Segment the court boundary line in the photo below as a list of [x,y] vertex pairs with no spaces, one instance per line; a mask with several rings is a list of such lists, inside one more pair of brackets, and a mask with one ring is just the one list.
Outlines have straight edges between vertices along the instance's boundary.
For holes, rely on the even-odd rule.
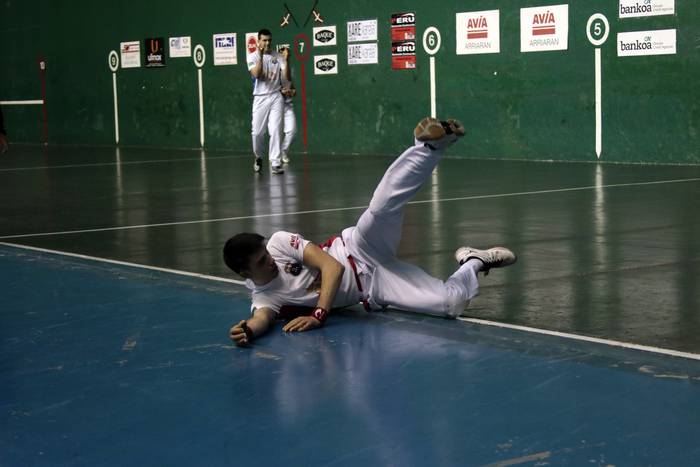
[[[194,158],[172,159],[165,159],[143,160],[136,161],[114,162],[89,163],[81,164],[70,164],[50,166],[23,167],[7,168],[0,169],[0,172],[7,172],[41,170],[47,170],[73,168],[106,167],[113,166],[134,165],[138,165],[154,163],[166,163],[189,162],[200,162],[202,157],[192,157]],[[208,156],[204,159],[208,160],[215,160],[235,158],[245,158],[251,156],[243,155],[228,155],[224,156]]]
[[174,269],[160,267],[111,259],[56,250],[48,249],[37,247],[12,243],[0,242],[0,246],[4,246],[8,247],[28,250],[56,255],[61,255],[90,261],[99,262],[135,268],[138,268],[179,275],[220,282],[233,284],[241,286],[246,286],[245,282],[237,280],[197,273]]
[[456,318],[461,321],[473,324],[512,330],[549,336],[592,343],[601,344],[603,345],[653,353],[669,356],[678,357],[700,361],[700,354],[669,349],[602,338],[558,331],[549,330],[527,326],[511,324],[475,318],[460,317]]
[[10,106],[11,105],[17,106],[18,105],[43,105],[45,100],[41,99],[37,99],[35,100],[16,100],[0,101],[0,105]]
[[[147,224],[127,226],[109,227],[62,231],[22,234],[0,236],[0,240],[48,236],[53,236],[84,233],[89,233],[159,227],[221,222],[295,215],[314,214],[355,210],[368,209],[367,205],[359,206],[288,212],[221,218]],[[413,205],[457,201],[465,201],[481,199],[505,198],[510,197],[569,192],[608,188],[614,188],[634,186],[644,186],[664,184],[694,182],[700,181],[700,177],[695,178],[663,180],[655,181],[625,183],[621,184],[594,185],[590,186],[520,192],[470,196],[410,201],[406,205]]]
[[[456,320],[476,325],[495,327],[533,334],[537,334],[603,345],[610,347],[639,351],[667,356],[676,357],[700,361],[700,354],[693,353],[608,339],[550,330],[498,322],[475,318],[460,317]],[[33,251],[61,256],[65,256],[97,262],[101,262],[123,266],[157,271],[175,275],[179,275],[201,279],[234,284],[234,285],[245,286],[245,282],[231,279],[179,270],[140,264],[61,251],[4,242],[0,242],[0,246]]]

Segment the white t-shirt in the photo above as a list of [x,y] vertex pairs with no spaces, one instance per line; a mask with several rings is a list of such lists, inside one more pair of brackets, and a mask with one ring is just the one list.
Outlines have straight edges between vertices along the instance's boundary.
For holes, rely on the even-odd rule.
[[[303,264],[303,251],[310,242],[298,234],[282,231],[278,231],[271,236],[267,243],[267,249],[278,267],[279,274],[270,282],[261,286],[256,285],[250,280],[246,280],[246,285],[252,292],[252,310],[264,307],[269,308],[279,314],[283,307],[307,307],[314,308],[317,304],[321,281],[319,270],[309,268]],[[324,250],[342,264],[345,268],[340,285],[333,302],[333,307],[343,307],[360,303],[362,296],[357,286],[353,270],[348,261],[348,255],[341,237],[336,237],[331,246]]]
[[[275,51],[273,51],[268,54],[263,54],[262,58],[263,62],[261,74],[259,78],[255,78],[253,93],[254,96],[266,95],[281,91],[282,83],[281,85],[282,76],[285,66],[285,61],[283,56]],[[249,71],[258,64],[261,57],[258,51],[247,55],[247,63]]]

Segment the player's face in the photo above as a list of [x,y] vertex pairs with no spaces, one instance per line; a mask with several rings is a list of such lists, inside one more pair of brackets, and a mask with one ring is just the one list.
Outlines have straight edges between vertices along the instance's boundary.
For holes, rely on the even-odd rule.
[[273,259],[265,247],[263,246],[258,252],[252,255],[249,261],[249,266],[246,272],[250,279],[258,285],[262,285],[267,283],[274,279],[279,273],[277,266]]
[[264,52],[268,52],[270,49],[272,41],[271,40],[271,36],[265,35],[261,35],[259,39],[258,38],[259,45],[263,50]]

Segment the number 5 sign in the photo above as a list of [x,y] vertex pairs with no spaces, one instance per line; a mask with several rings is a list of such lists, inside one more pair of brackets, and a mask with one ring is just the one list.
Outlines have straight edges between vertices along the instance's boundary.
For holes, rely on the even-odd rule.
[[597,13],[589,18],[586,28],[587,36],[592,45],[596,46],[595,53],[595,109],[596,117],[595,150],[597,158],[600,158],[602,151],[602,81],[601,77],[602,73],[601,56],[601,51],[599,47],[607,40],[610,27],[607,19],[603,14]]
[[587,24],[587,35],[590,42],[595,46],[600,46],[607,40],[609,33],[609,24],[607,19],[603,14],[597,13],[590,17]]

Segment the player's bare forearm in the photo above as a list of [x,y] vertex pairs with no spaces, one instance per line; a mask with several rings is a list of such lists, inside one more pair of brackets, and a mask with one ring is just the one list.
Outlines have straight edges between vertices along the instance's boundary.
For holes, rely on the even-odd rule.
[[271,324],[275,318],[275,313],[271,310],[267,308],[261,308],[255,310],[253,317],[247,320],[247,324],[250,329],[255,337],[260,336],[267,332]]
[[321,276],[322,280],[321,284],[321,288],[318,301],[316,306],[330,311],[334,299],[341,282],[344,271],[344,267],[339,263],[333,259],[334,262],[325,266],[321,271]]
[[281,52],[281,54],[284,60],[284,78],[287,82],[291,81],[291,75],[289,59],[290,57],[290,51],[288,47],[285,47]]
[[286,81],[291,81],[291,76],[290,65],[288,57],[284,60],[286,61],[286,65],[284,68],[284,77]]
[[260,61],[250,69],[250,72],[253,77],[257,79],[260,79],[262,75],[262,61]]
[[321,288],[318,301],[317,306],[330,311],[334,299],[341,282],[345,267],[331,256],[316,245],[309,243],[304,250],[303,262],[309,267],[317,269],[321,271]]
[[257,62],[250,71],[252,76],[257,79],[262,79],[263,75],[262,71],[263,69],[264,53],[264,49],[259,44],[258,47],[257,54],[258,58]]
[[263,335],[269,330],[271,323],[275,320],[275,315],[274,311],[268,308],[259,308],[254,311],[253,317],[241,321],[230,329],[229,336],[237,346],[247,346],[251,344],[254,339]]

